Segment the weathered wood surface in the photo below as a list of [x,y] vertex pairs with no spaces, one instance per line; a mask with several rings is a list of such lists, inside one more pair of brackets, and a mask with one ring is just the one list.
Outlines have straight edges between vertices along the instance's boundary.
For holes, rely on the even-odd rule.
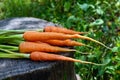
[[[36,62],[25,59],[0,59],[0,80],[6,79],[9,80],[76,80],[74,69],[74,64],[70,62],[57,61],[51,62],[46,62],[40,61]],[[25,17],[23,18],[14,18],[3,20],[0,21],[0,29],[33,29],[44,28],[44,26],[49,25],[56,25],[50,22],[47,22],[47,21],[35,18],[31,18]],[[71,53],[65,53],[66,56],[73,56],[73,54]]]

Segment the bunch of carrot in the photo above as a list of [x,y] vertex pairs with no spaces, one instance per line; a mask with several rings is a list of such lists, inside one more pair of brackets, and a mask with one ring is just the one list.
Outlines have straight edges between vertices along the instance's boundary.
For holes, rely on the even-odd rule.
[[[100,65],[95,63],[84,61],[79,60],[64,56],[55,54],[50,54],[52,53],[63,52],[74,51],[78,51],[74,49],[64,48],[59,46],[88,46],[82,43],[78,42],[70,39],[84,39],[92,41],[97,43],[109,49],[111,49],[110,48],[106,46],[102,43],[98,41],[88,37],[80,35],[80,34],[84,34],[87,32],[78,32],[64,28],[52,26],[48,26],[41,30],[8,30],[0,30],[0,52],[1,50],[0,58],[30,58],[32,60],[39,61],[43,60],[44,61],[48,60],[50,61],[57,60],[61,60],[75,62],[85,63],[98,65]],[[19,50],[20,53],[31,53],[29,54],[17,54]],[[5,53],[12,53],[10,54],[3,54]]]

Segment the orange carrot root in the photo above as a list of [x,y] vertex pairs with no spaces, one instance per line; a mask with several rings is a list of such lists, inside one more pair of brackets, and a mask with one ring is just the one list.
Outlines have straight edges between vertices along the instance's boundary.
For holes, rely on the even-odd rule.
[[77,62],[87,64],[102,65],[100,64],[93,63],[91,62],[83,61],[75,59],[69,57],[63,56],[62,55],[50,54],[42,52],[32,52],[30,55],[30,59],[36,61],[57,61],[55,60],[61,61],[59,60],[64,61]]
[[88,32],[79,32],[65,28],[61,27],[50,26],[46,26],[44,29],[45,32],[55,32],[59,33],[72,34],[84,34]]
[[72,35],[69,35],[61,33],[49,32],[43,32],[31,31],[27,31],[23,34],[23,38],[28,41],[42,41],[52,39],[58,39],[63,40],[72,38]]
[[83,36],[76,34],[72,35],[60,33],[50,32],[43,32],[31,31],[27,31],[23,34],[23,38],[28,41],[41,41],[53,39],[60,40],[70,39],[75,38],[85,39],[90,40],[88,37]]
[[26,41],[43,41],[52,39],[61,40],[69,39],[76,38],[89,40],[97,43],[105,47],[107,47],[105,48],[112,50],[110,48],[106,46],[102,43],[98,41],[88,37],[77,34],[72,35],[60,33],[50,32],[44,32],[30,31],[26,31],[23,36]]
[[24,53],[37,51],[46,52],[64,52],[73,51],[77,51],[73,49],[63,48],[55,46],[53,46],[40,42],[42,43],[28,42],[22,42],[21,44],[20,42],[19,48],[20,52],[24,52],[22,53],[26,52]]

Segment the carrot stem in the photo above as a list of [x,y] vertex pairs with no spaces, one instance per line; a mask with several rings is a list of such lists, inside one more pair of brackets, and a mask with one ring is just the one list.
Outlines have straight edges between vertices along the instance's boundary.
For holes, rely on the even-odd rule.
[[9,38],[18,39],[25,40],[23,38],[23,34],[13,34],[15,35],[11,35],[4,38]]
[[[22,34],[27,30],[1,30],[0,28],[0,35],[9,34]],[[42,29],[36,29],[35,31],[41,32],[45,31]]]
[[29,59],[30,58],[30,54],[24,54],[16,53],[10,54],[0,53],[0,58],[28,58]]
[[9,48],[14,49],[18,50],[18,47],[9,45],[4,45],[0,44],[0,48],[11,49]]
[[16,53],[9,50],[0,48],[0,50],[7,53],[13,54]]
[[16,33],[17,34],[22,34],[27,30],[0,30],[0,35],[6,34],[10,33],[9,34],[13,33],[11,34],[15,33],[14,34]]
[[[4,58],[5,57],[5,58],[29,58],[31,56],[27,54],[21,54],[21,53],[12,52],[13,51],[7,50],[7,49],[2,49],[2,48],[0,48],[0,51],[5,52],[5,53],[0,53],[0,58]],[[6,54],[5,54],[6,53]]]
[[0,44],[7,44],[18,45],[24,40],[22,36],[22,34],[13,34],[15,35],[2,36],[0,36]]
[[18,39],[19,40],[25,40],[22,38],[22,34],[18,34],[16,35],[15,33],[14,35],[2,36],[0,36],[0,40],[12,40],[10,39],[14,40]]

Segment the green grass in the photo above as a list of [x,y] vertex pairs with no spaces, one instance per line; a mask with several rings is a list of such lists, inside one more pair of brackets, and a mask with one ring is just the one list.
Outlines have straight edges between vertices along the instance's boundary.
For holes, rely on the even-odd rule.
[[118,32],[117,31],[118,28],[120,28],[120,0],[0,0],[0,19],[3,19],[13,17],[34,17],[44,19],[48,21],[49,21],[60,24],[65,27],[67,28],[71,28],[78,31],[86,31],[90,33],[86,35],[102,42],[109,47],[113,48],[112,49],[112,51],[109,50],[99,45],[89,41],[82,40],[82,42],[94,47],[95,48],[91,49],[84,47],[74,47],[78,50],[89,53],[88,55],[83,55],[76,53],[75,58],[85,60],[94,62],[99,63],[107,63],[107,65],[103,66],[98,66],[81,64],[75,63],[75,65],[76,73],[80,74],[83,80],[103,80],[107,78],[107,80],[119,80],[120,76],[120,36]]

